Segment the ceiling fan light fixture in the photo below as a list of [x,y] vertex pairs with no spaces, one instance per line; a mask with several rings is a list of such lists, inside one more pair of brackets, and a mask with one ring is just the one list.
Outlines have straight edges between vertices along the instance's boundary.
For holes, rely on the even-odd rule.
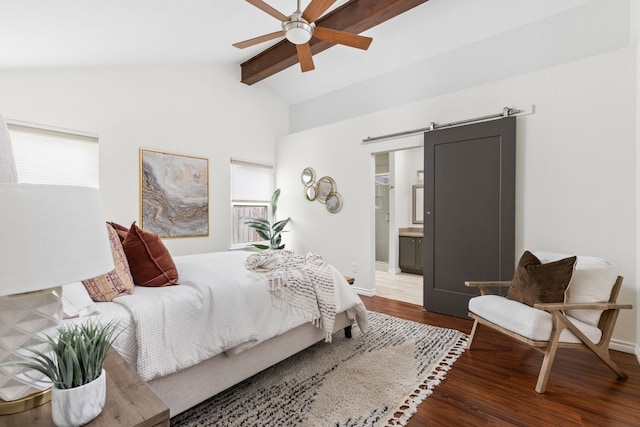
[[301,18],[296,17],[291,20],[287,22],[283,22],[282,26],[286,38],[292,43],[297,45],[304,44],[310,41],[313,35],[313,26]]

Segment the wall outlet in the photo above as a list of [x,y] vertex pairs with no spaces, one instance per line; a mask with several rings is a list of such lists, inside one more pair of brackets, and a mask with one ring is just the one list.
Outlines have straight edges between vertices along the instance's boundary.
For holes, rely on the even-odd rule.
[[352,263],[352,273],[357,273],[358,269],[358,264],[356,263]]

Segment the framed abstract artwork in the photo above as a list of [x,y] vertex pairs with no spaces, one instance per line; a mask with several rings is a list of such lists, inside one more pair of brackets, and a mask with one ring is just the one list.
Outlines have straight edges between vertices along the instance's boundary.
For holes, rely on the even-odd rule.
[[140,223],[142,229],[155,233],[162,237],[184,237],[209,236],[209,208],[208,159],[141,148],[139,152],[140,158]]

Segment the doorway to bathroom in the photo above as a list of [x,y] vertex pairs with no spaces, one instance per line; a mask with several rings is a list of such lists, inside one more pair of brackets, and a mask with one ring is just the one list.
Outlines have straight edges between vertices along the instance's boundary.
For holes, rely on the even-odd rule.
[[389,192],[390,188],[389,153],[375,154],[375,179],[374,183],[375,187],[375,249],[376,271],[388,271],[389,267],[389,232],[390,210]]
[[[375,273],[376,295],[419,305],[423,304],[423,277],[420,270],[414,266],[401,265],[401,250],[403,259],[407,259],[406,247],[401,248],[401,239],[404,231],[411,231],[417,236],[422,234],[422,199],[418,200],[417,205],[415,197],[417,186],[421,191],[423,183],[423,175],[424,151],[422,147],[411,148],[375,154],[375,177],[373,185],[375,186],[375,251],[376,269]],[[421,245],[416,238],[414,245]],[[416,219],[416,210],[420,213]],[[416,259],[422,258],[416,253]]]

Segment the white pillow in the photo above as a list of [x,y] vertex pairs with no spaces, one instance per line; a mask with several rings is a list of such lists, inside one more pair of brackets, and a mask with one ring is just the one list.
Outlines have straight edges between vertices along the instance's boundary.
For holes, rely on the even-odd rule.
[[[608,302],[614,285],[618,275],[616,268],[604,259],[595,257],[585,256],[577,256],[577,260],[574,272],[567,290],[568,297],[566,302],[573,303]],[[597,327],[602,311],[597,310],[567,310],[567,315]],[[543,263],[551,262],[571,256],[571,255],[560,254],[548,252],[534,252],[534,255]]]
[[62,286],[62,294],[61,298],[63,307],[63,318],[81,317],[90,315],[98,312],[98,307],[90,297],[84,285],[80,282],[77,282]]

